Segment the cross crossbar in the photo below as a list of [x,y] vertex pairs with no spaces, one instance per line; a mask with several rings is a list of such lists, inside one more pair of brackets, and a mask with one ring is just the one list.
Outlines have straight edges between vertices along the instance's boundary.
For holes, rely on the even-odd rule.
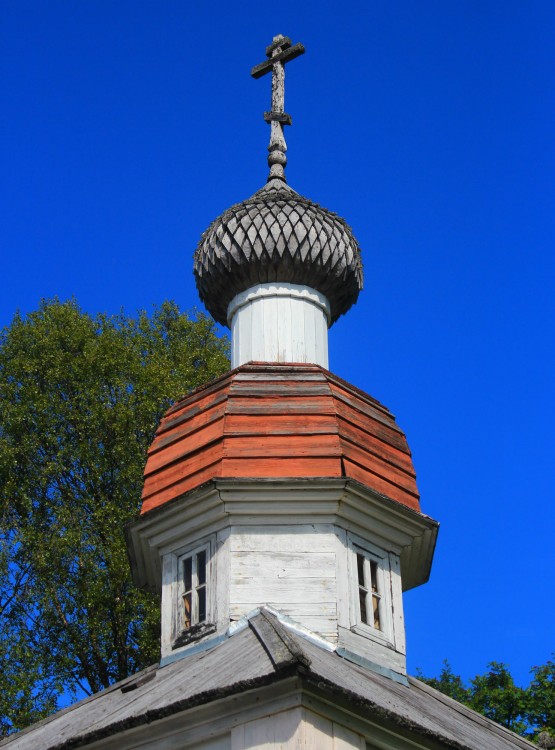
[[[283,64],[305,53],[304,44],[298,43],[293,46],[289,46],[281,52],[273,56],[269,59],[258,65],[253,67],[251,71],[251,76],[256,79],[261,77],[271,71],[275,63],[280,62]],[[273,50],[279,46],[283,47],[287,42],[284,44],[283,40],[268,47],[271,55]]]

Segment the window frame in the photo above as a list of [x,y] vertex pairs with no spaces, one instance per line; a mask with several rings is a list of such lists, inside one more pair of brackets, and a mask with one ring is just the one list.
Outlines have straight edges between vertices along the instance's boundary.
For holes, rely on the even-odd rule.
[[[395,645],[395,639],[392,606],[392,581],[390,556],[388,552],[365,540],[353,534],[348,534],[348,558],[350,621],[351,631],[388,645]],[[358,555],[362,555],[365,560],[376,563],[377,592],[375,592],[379,598],[379,612],[380,628],[375,627],[373,623],[365,622],[362,617],[360,605],[360,592]],[[367,596],[370,595],[370,599],[375,598],[371,589],[367,587]]]
[[[196,625],[200,625],[208,622],[208,601],[211,588],[210,584],[210,542],[206,542],[179,556],[178,561],[178,600],[180,623],[180,630],[187,630]],[[203,580],[199,581],[198,556],[204,553],[204,563]],[[184,604],[186,595],[190,595],[190,611],[189,624],[186,623],[186,616]],[[187,576],[185,567],[187,560],[191,560],[190,586],[186,587],[185,580]],[[200,613],[201,606],[199,593],[202,589],[204,593],[204,616],[201,620]]]
[[[215,590],[215,562],[213,558],[215,547],[215,538],[211,537],[199,541],[194,545],[178,551],[174,554],[176,576],[172,606],[174,612],[173,623],[172,649],[182,647],[215,631],[216,627]],[[189,559],[194,560],[203,551],[205,555],[205,580],[204,584],[198,584],[198,571],[194,571],[195,566],[192,562],[192,580],[191,599],[192,607],[190,624],[186,625],[184,602],[184,597],[187,592],[185,588],[185,561]],[[205,591],[205,618],[199,622],[198,599],[195,595],[203,586]]]

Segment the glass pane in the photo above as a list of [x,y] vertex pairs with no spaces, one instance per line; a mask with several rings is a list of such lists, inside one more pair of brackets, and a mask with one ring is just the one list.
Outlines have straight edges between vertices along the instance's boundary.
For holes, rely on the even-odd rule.
[[370,560],[371,576],[371,587],[373,592],[378,592],[378,569],[377,562]]
[[197,571],[198,585],[202,585],[206,583],[206,550],[197,553]]
[[190,591],[192,587],[192,557],[189,557],[184,560],[184,585],[185,591]]
[[206,621],[206,586],[198,589],[197,594],[198,592],[199,616],[199,623]]
[[183,598],[184,608],[184,627],[188,629],[191,625],[191,613],[192,609],[191,592],[185,594]]
[[361,622],[368,624],[367,610],[366,605],[366,594],[364,590],[359,589],[359,596],[360,612]]
[[360,586],[365,586],[364,575],[364,556],[357,553],[357,560],[358,578],[358,582]]
[[376,629],[381,630],[380,616],[379,611],[379,598],[375,596],[372,596],[373,616],[373,624]]

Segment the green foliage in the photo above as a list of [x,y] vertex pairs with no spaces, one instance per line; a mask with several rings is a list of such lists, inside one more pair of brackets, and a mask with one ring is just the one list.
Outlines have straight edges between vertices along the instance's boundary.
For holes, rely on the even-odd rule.
[[526,734],[527,724],[525,719],[527,706],[526,691],[516,685],[506,665],[497,662],[493,662],[488,665],[488,672],[483,675],[478,675],[471,680],[470,697],[469,705],[475,710],[513,731],[522,735]]
[[20,593],[25,588],[28,577],[27,571],[18,569],[15,565],[10,565],[10,560],[15,551],[12,546],[13,533],[6,533],[2,538],[0,544],[0,662],[2,666],[0,677],[0,736],[7,734],[15,727],[22,727],[42,718],[55,710],[57,696],[60,690],[54,678],[44,674],[40,657],[33,647],[35,640],[35,632],[29,628],[22,604]]
[[[547,730],[548,734],[555,738],[555,661],[549,660],[544,666],[534,666],[531,671],[533,678],[527,692],[528,703],[527,708],[527,716],[531,725],[537,728]],[[555,740],[550,745],[546,741],[545,747],[555,747]]]
[[6,734],[52,712],[61,691],[71,694],[94,692],[158,660],[159,603],[156,597],[136,589],[131,583],[123,526],[139,512],[145,455],[161,416],[172,401],[228,369],[228,342],[216,336],[213,323],[203,315],[193,319],[181,314],[174,303],[166,303],[150,318],[143,312],[137,318],[92,316],[81,311],[75,302],[64,302],[46,301],[24,320],[18,315],[0,337],[0,657],[4,666],[0,679],[0,731]]
[[461,703],[469,704],[470,694],[469,688],[465,687],[461,677],[453,673],[450,663],[445,659],[439,678],[428,678],[424,677],[420,669],[417,670],[417,678],[424,682],[446,695]]
[[555,740],[551,743],[550,736],[555,737],[555,662],[549,660],[545,665],[533,667],[531,673],[534,677],[527,688],[516,686],[506,664],[495,662],[489,663],[485,674],[476,676],[466,685],[460,676],[455,674],[446,660],[438,678],[424,677],[419,669],[417,675],[419,679],[445,694],[466,705],[509,729],[538,743],[540,747],[555,747]]

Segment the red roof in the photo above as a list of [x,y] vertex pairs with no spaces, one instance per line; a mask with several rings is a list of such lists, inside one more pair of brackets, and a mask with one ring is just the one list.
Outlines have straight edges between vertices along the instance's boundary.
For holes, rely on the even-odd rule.
[[162,420],[148,454],[143,495],[143,514],[214,478],[258,478],[349,477],[388,497],[419,511],[419,498],[411,456],[404,434],[396,424],[393,415],[376,400],[317,365],[250,363],[234,370],[194,392],[170,408]]

